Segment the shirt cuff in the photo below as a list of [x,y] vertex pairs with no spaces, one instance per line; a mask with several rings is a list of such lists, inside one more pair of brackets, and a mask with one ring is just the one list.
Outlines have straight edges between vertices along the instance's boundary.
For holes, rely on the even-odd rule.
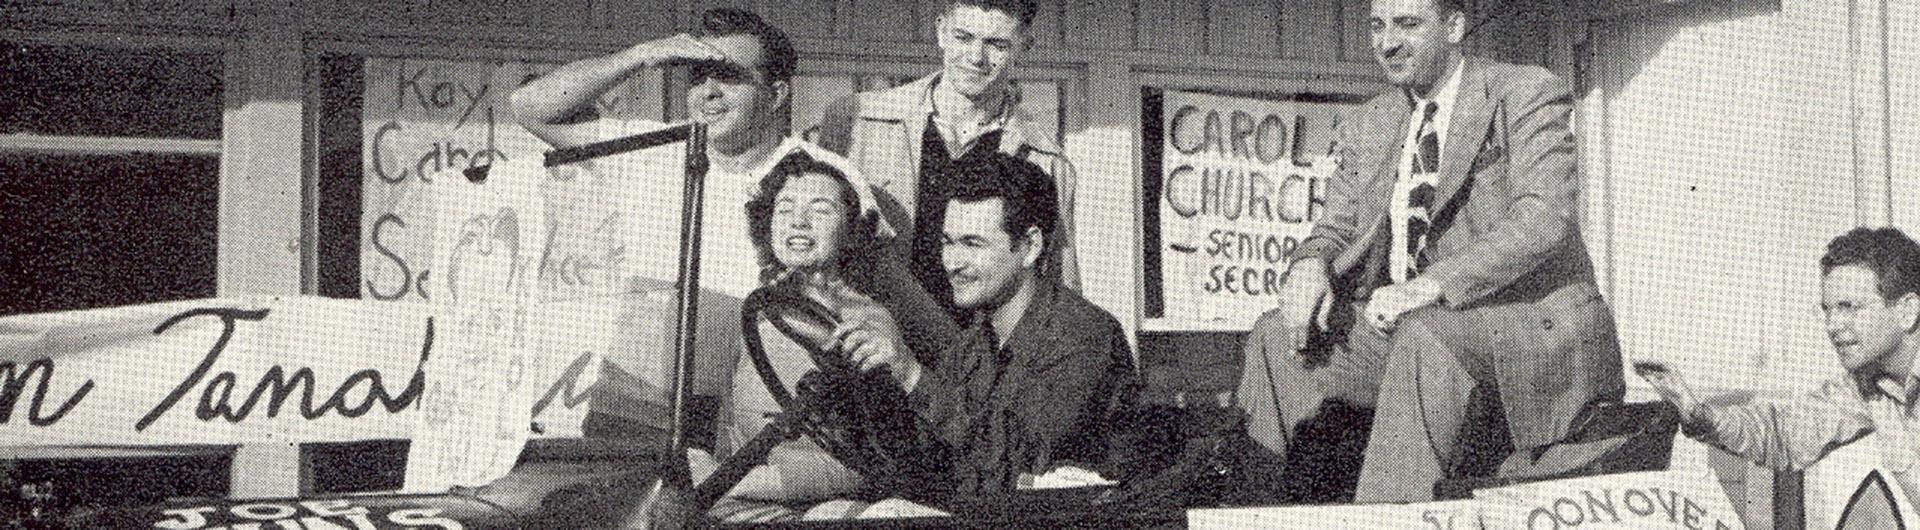
[[1303,259],[1314,258],[1319,258],[1330,266],[1332,256],[1338,252],[1339,243],[1324,235],[1310,236],[1301,242],[1294,250],[1288,258],[1289,264]]
[[1696,406],[1694,411],[1681,411],[1681,419],[1680,426],[1683,434],[1691,438],[1716,444],[1720,444],[1720,434],[1721,430],[1716,419],[1720,414],[1713,406],[1702,403]]
[[909,371],[906,378],[902,381],[901,386],[904,393],[912,394],[920,381],[924,371],[924,367],[916,364],[913,369]]

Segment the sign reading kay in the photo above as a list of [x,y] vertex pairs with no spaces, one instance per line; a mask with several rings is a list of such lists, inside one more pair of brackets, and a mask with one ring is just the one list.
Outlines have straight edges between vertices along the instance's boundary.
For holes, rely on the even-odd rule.
[[1162,183],[1159,205],[1163,286],[1166,316],[1155,324],[1161,329],[1245,331],[1262,312],[1270,308],[1287,266],[1287,256],[1307,235],[1313,221],[1323,214],[1325,182],[1337,165],[1330,155],[1337,116],[1347,105],[1238,98],[1186,92],[1168,92],[1165,98]]
[[[465,169],[493,164],[537,161],[548,147],[514,122],[506,98],[524,82],[554,66],[540,63],[485,61],[472,62],[375,57],[366,59],[362,112],[363,202],[362,206],[361,293],[364,298],[386,301],[429,301],[443,292],[441,272],[436,272],[433,259],[446,253],[434,236],[447,230],[436,217],[451,185],[460,182]],[[661,89],[658,77],[632,76],[595,102],[595,110],[603,116],[623,118],[657,118]]]
[[375,300],[416,302],[430,300],[434,293],[429,285],[437,280],[429,264],[434,255],[433,240],[436,230],[436,183],[459,180],[466,169],[535,155],[528,132],[512,123],[505,106],[505,95],[518,86],[514,79],[495,79],[514,69],[499,64],[379,58],[366,61],[362,132],[364,165],[362,223],[362,296]]

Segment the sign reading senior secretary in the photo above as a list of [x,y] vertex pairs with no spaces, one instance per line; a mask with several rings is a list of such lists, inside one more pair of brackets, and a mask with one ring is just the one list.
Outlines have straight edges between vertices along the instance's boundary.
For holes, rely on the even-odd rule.
[[1330,156],[1334,124],[1347,104],[1277,101],[1168,91],[1164,100],[1162,190],[1159,202],[1161,274],[1165,305],[1164,317],[1152,323],[1160,329],[1245,331],[1263,311],[1272,308],[1287,265],[1287,256],[1308,233],[1312,222],[1323,214],[1325,182],[1336,165]]

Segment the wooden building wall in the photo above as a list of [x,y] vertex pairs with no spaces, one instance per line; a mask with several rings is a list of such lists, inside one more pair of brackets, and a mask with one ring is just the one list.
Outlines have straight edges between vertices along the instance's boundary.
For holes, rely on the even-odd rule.
[[[689,0],[35,0],[6,2],[0,10],[0,37],[12,41],[115,47],[218,49],[224,56],[224,115],[219,143],[202,147],[219,156],[218,294],[319,294],[331,264],[322,242],[339,228],[317,214],[337,188],[318,178],[330,143],[321,75],[342,55],[557,62],[608,52],[638,41],[696,29],[698,12],[721,4],[755,9],[795,37],[802,56],[800,76],[819,80],[822,91],[847,91],[922,74],[938,67],[931,26],[943,2],[884,0],[699,1]],[[1277,97],[1304,92],[1370,94],[1385,89],[1369,56],[1365,0],[1043,0],[1033,31],[1037,46],[1015,77],[1053,88],[1062,138],[1081,172],[1079,242],[1089,297],[1137,332],[1140,324],[1140,107],[1143,87]],[[1549,0],[1477,0],[1475,51],[1511,61],[1546,65],[1586,87],[1588,71],[1600,69],[1583,58],[1614,53],[1631,40],[1586,23],[1596,12],[1583,3]],[[1602,275],[1612,277],[1614,268],[1639,267],[1630,255],[1615,262],[1610,220],[1620,218],[1606,190],[1614,174],[1591,173],[1585,219]],[[1165,343],[1141,339],[1142,350],[1200,344],[1183,361],[1214,366],[1238,364],[1235,336]],[[235,484],[241,494],[289,494],[300,488],[300,475],[249,477]],[[286,462],[297,449],[259,446],[242,452],[239,461]],[[1597,102],[1586,101],[1580,118],[1588,124]],[[20,140],[0,133],[0,151]],[[661,102],[669,114],[676,98]]]
[[[226,116],[221,144],[223,200],[220,233],[221,294],[316,292],[328,266],[315,242],[333,228],[313,218],[328,189],[315,182],[319,145],[328,144],[315,78],[328,56],[345,55],[557,62],[599,53],[672,32],[694,31],[701,10],[723,5],[753,8],[793,35],[802,54],[801,76],[821,79],[821,90],[840,92],[871,86],[870,78],[903,79],[928,73],[938,65],[931,27],[943,4],[936,0],[662,1],[608,0],[513,1],[507,0],[316,1],[258,0],[41,0],[11,4],[0,17],[7,39],[109,46],[168,46],[185,41],[225,51]],[[1382,89],[1367,51],[1366,0],[1298,0],[1274,1],[1132,0],[1121,2],[1043,0],[1035,25],[1036,49],[1015,76],[1050,88],[1066,145],[1082,171],[1082,259],[1090,276],[1104,279],[1088,293],[1131,328],[1137,325],[1138,114],[1142,87],[1282,96],[1305,91],[1366,94]],[[1500,56],[1545,62],[1552,47],[1536,27],[1523,34],[1496,30],[1518,19],[1495,16],[1482,49],[1505,50]],[[797,129],[814,119],[811,107],[796,111]],[[818,107],[827,97],[801,95],[801,106]],[[1482,1],[1484,11],[1508,11],[1507,2]],[[678,98],[664,98],[670,115]]]

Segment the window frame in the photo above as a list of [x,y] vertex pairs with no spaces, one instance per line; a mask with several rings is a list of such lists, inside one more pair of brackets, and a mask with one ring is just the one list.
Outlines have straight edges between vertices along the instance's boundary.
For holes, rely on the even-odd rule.
[[[219,70],[208,73],[222,78],[219,96],[223,115],[215,138],[197,138],[95,134],[0,133],[0,156],[39,157],[101,157],[155,155],[182,155],[190,157],[209,157],[213,161],[215,186],[221,187],[226,176],[227,150],[224,144],[226,130],[225,109],[231,105],[233,56],[235,47],[231,39],[211,35],[189,34],[145,34],[108,30],[9,29],[0,29],[0,40],[22,45],[113,51],[117,50],[206,55],[217,57]],[[162,301],[149,292],[141,292],[125,303],[142,303]],[[97,309],[119,304],[110,303],[103,305],[95,304],[51,310],[62,311]],[[217,267],[222,234],[216,230],[214,258]],[[206,291],[217,292],[220,280],[217,271]]]

